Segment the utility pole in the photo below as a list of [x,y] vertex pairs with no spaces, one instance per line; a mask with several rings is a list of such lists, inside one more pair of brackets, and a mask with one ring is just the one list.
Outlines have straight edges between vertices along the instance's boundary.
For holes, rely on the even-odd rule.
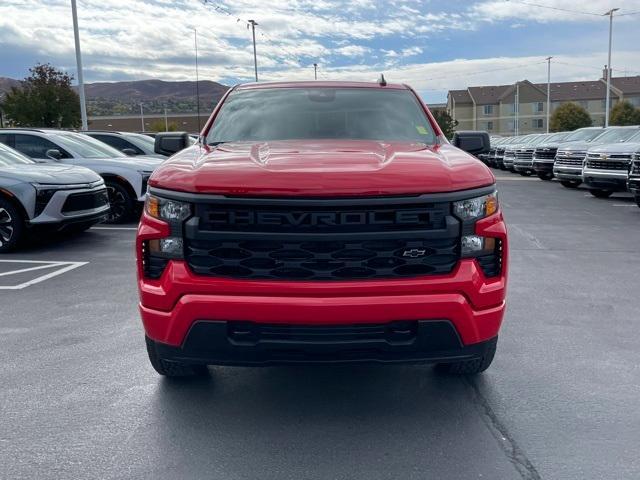
[[71,0],[72,14],[74,33],[75,47],[78,81],[78,91],[80,99],[80,105],[82,125],[83,130],[88,130],[88,125],[86,109],[86,102],[84,86],[82,61],[77,14],[76,0]]
[[253,43],[254,59],[255,81],[258,82],[258,77],[257,58],[256,47],[255,30],[255,26],[259,24],[255,21],[251,19],[252,20],[248,20],[248,24],[247,26],[251,25],[252,31]]
[[313,64],[314,68],[314,77],[316,81],[317,79],[317,63],[315,63]]
[[551,63],[551,59],[554,58],[550,56],[546,58],[548,65],[547,91],[547,95],[546,128],[546,132],[548,135],[550,128],[550,124],[549,126],[550,118],[551,103],[550,94],[550,85]]
[[514,106],[516,119],[515,120],[515,135],[517,136],[519,133],[519,80],[516,84],[515,104]]
[[142,132],[145,132],[145,126],[143,109],[143,105],[144,104],[140,103],[140,110],[141,122]]
[[167,114],[167,110],[168,109],[164,108],[164,112],[165,128],[166,133],[168,130],[168,123]]
[[200,133],[201,127],[200,106],[199,83],[198,53],[197,31],[194,27],[194,33],[195,55],[196,82],[196,97],[197,115],[198,129],[198,133]]
[[611,64],[612,42],[613,14],[620,9],[618,8],[614,8],[609,11],[602,16],[609,16],[609,38],[608,53],[607,76],[607,88],[606,92],[605,113],[605,127],[609,127],[610,105],[610,91],[612,71]]

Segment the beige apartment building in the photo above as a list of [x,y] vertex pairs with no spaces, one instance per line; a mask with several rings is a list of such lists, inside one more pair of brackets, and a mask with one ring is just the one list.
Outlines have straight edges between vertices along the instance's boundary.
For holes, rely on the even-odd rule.
[[[492,134],[506,136],[521,134],[546,132],[547,100],[547,84],[534,84],[526,80],[510,85],[471,87],[464,90],[452,90],[448,92],[447,109],[458,122],[457,130],[484,130]],[[604,125],[605,111],[606,79],[592,81],[551,83],[550,93],[551,101],[551,115],[562,103],[573,102],[579,104],[587,110],[592,118],[594,127]],[[611,106],[623,99],[640,108],[640,75],[631,77],[611,77]]]

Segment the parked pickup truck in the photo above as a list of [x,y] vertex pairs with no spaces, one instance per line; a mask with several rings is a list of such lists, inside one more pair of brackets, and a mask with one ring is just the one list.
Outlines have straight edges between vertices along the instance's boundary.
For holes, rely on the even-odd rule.
[[628,190],[632,193],[637,204],[640,208],[640,152],[636,152],[633,156],[632,163],[629,174],[628,185]]
[[158,373],[170,376],[207,374],[206,364],[259,365],[335,362],[430,362],[451,373],[476,374],[486,369],[493,359],[505,307],[507,272],[507,234],[491,170],[472,156],[488,151],[488,134],[466,132],[449,143],[427,108],[411,87],[381,83],[338,82],[258,83],[235,86],[222,98],[203,130],[198,144],[187,147],[185,136],[166,134],[156,136],[158,151],[180,151],[154,171],[137,237],[138,285],[149,360]]
[[573,141],[562,144],[558,149],[553,169],[554,176],[558,178],[563,186],[567,188],[576,188],[583,183],[583,172],[584,162],[587,154],[587,150],[595,146],[610,143],[615,143],[624,142],[636,132],[638,127],[619,127],[610,127],[603,129],[601,134],[594,137],[590,140]]
[[600,145],[588,150],[583,170],[583,180],[592,195],[599,198],[606,198],[617,192],[626,192],[630,169],[633,155],[640,151],[640,129],[636,129],[636,133],[624,142]]

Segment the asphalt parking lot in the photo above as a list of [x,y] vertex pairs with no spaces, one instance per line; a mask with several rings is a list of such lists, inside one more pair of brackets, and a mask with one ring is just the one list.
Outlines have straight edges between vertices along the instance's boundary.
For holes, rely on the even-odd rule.
[[511,231],[511,260],[508,310],[493,367],[475,379],[437,375],[429,366],[348,366],[244,368],[212,368],[211,379],[174,381],[161,378],[149,366],[137,313],[133,250],[134,226],[94,228],[80,236],[35,244],[0,260],[0,479],[164,478],[267,479],[640,479],[640,355],[640,298],[640,209],[624,194],[605,200],[592,198],[585,190],[571,191],[553,183],[498,172],[501,200]]

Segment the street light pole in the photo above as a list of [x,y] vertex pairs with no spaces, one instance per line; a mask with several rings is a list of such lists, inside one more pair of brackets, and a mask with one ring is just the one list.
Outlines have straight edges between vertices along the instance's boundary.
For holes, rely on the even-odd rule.
[[607,76],[607,88],[606,92],[605,113],[605,127],[609,127],[610,103],[610,91],[612,71],[611,64],[612,40],[613,15],[615,11],[619,11],[619,8],[614,8],[609,11],[602,16],[609,16],[610,20],[609,25],[609,38],[608,53]]
[[88,130],[88,125],[86,109],[86,102],[84,86],[82,61],[77,14],[76,0],[71,0],[72,14],[74,33],[75,47],[78,81],[78,91],[80,99],[80,104],[82,127],[83,130]]
[[198,129],[198,133],[200,133],[201,127],[200,105],[199,84],[199,77],[198,54],[197,29],[194,28],[195,59],[196,79],[196,99],[197,115]]
[[316,81],[317,79],[317,63],[315,63],[313,64],[314,68],[314,77]]
[[143,109],[143,105],[144,104],[140,103],[140,110],[141,122],[142,132],[145,132],[145,126]]
[[258,75],[257,58],[256,47],[255,30],[255,26],[259,24],[256,21],[252,20],[248,20],[248,22],[251,26],[252,30],[253,44],[254,59],[255,81],[258,82]]
[[551,62],[552,56],[546,58],[548,65],[547,91],[547,100],[546,123],[546,133],[548,134],[550,130],[550,124],[549,126],[550,118],[551,103],[550,98],[550,84]]
[[514,104],[515,110],[515,117],[516,115],[515,124],[515,135],[517,136],[519,133],[519,105],[520,101],[519,92],[519,80],[516,84],[515,105]]

